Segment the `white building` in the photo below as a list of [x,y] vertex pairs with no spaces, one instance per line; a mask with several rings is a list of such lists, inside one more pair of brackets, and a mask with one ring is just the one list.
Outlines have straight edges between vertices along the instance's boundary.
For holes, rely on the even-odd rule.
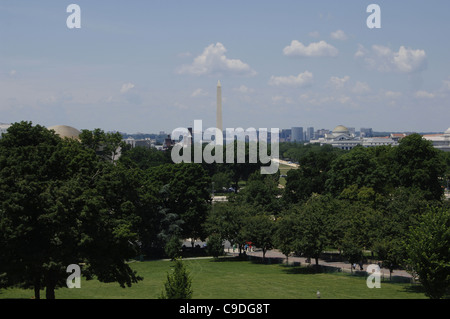
[[2,134],[7,132],[7,130],[11,125],[12,124],[8,124],[0,123],[0,138],[2,138]]
[[350,150],[359,145],[366,147],[372,147],[384,145],[390,145],[394,146],[398,145],[397,141],[396,141],[390,137],[374,137],[368,138],[360,137],[356,137],[354,133],[351,133],[349,129],[345,126],[339,125],[330,133],[325,135],[325,137],[310,141],[310,143],[318,143],[321,145],[328,145],[345,150]]
[[450,128],[449,128],[442,134],[423,135],[423,138],[432,142],[434,147],[443,151],[450,152]]

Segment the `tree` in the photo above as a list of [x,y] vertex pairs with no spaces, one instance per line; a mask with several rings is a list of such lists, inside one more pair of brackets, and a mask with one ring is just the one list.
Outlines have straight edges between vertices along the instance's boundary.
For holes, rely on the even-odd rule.
[[393,149],[394,171],[395,172],[396,184],[399,187],[413,188],[421,191],[427,200],[441,200],[443,193],[443,189],[439,179],[445,176],[445,163],[440,153],[440,151],[433,147],[432,143],[424,139],[418,134],[411,134],[400,141],[399,146]]
[[41,289],[46,288],[46,298],[55,298],[55,289],[65,285],[67,265],[78,263],[86,263],[82,273],[89,278],[95,275],[102,282],[119,282],[120,286],[130,285],[141,279],[125,262],[128,258],[136,257],[136,235],[132,226],[136,222],[132,202],[128,201],[117,201],[110,203],[106,200],[108,192],[106,172],[111,164],[100,162],[94,151],[73,140],[62,139],[44,127],[27,122],[14,123],[0,141],[0,244],[2,248],[0,252],[0,273],[6,273],[7,285],[20,285],[24,287],[34,287],[35,297],[39,299]]
[[180,257],[181,251],[181,243],[180,239],[176,236],[172,236],[166,244],[165,248],[165,252],[168,257],[172,260],[176,260],[175,259]]
[[267,251],[273,247],[273,241],[274,237],[275,225],[272,217],[267,216],[263,215],[256,215],[248,218],[245,222],[244,230],[244,234],[245,238],[255,246],[261,248],[263,252],[263,262],[265,259],[265,255]]
[[383,190],[375,188],[376,185],[381,187],[389,183],[386,180],[387,176],[374,155],[374,153],[367,148],[360,146],[354,148],[349,152],[340,156],[332,163],[326,183],[326,190],[335,196],[339,196],[343,190],[353,185],[354,185],[358,188],[365,187],[371,187],[378,193],[383,193]]
[[173,219],[180,219],[182,225],[180,231],[180,238],[206,238],[206,234],[204,226],[211,203],[211,180],[199,163],[182,163],[180,164],[166,164],[151,168],[145,172],[146,183],[151,183],[155,187],[160,189],[165,188],[164,201],[161,203],[167,214],[173,214]]
[[211,234],[208,239],[206,248],[208,253],[209,254],[215,258],[217,258],[222,255],[223,255],[224,251],[223,239],[221,238],[219,234]]
[[79,137],[82,144],[89,148],[93,150],[103,159],[110,162],[114,163],[118,158],[119,153],[121,148],[125,148],[125,143],[123,140],[122,135],[118,132],[109,132],[105,133],[102,129],[97,128],[92,131],[83,129]]
[[324,248],[329,244],[331,228],[330,223],[330,215],[334,213],[333,203],[328,196],[320,195],[313,195],[310,200],[300,208],[299,217],[298,237],[296,239],[296,251],[310,258],[315,258],[316,264],[319,265],[318,260]]
[[236,196],[236,200],[243,205],[248,205],[257,210],[267,212],[273,214],[277,214],[280,209],[280,201],[279,196],[281,192],[278,186],[278,176],[264,175],[259,172],[255,172],[250,176],[246,185]]
[[291,149],[292,156],[299,162],[299,169],[287,171],[286,186],[284,194],[284,198],[289,203],[302,203],[308,200],[313,193],[320,194],[325,193],[325,184],[328,177],[328,173],[334,160],[338,157],[339,153],[338,150],[328,145],[323,146],[309,145],[305,146],[301,145],[299,149]]
[[295,250],[295,239],[298,235],[297,231],[298,231],[299,218],[294,214],[285,214],[276,219],[276,228],[274,236],[274,246],[278,249],[286,256],[286,260],[288,260],[289,254]]
[[242,246],[245,239],[243,232],[243,228],[245,221],[249,216],[254,215],[254,210],[250,207],[233,202],[217,202],[212,204],[211,210],[205,223],[205,229],[208,234],[218,234],[223,239],[229,241],[232,246],[238,245],[240,253],[242,252]]
[[132,167],[137,167],[143,170],[149,169],[149,168],[169,163],[167,157],[166,152],[160,151],[154,148],[150,148],[139,146],[129,149],[123,150],[121,155],[118,161]]
[[411,272],[418,275],[419,279],[425,290],[425,294],[432,299],[439,299],[450,293],[450,212],[448,209],[436,208],[431,208],[421,217],[418,225],[410,228],[410,233],[406,241],[407,261]]
[[167,279],[164,285],[165,290],[161,294],[160,299],[192,299],[193,291],[191,287],[192,281],[189,272],[186,268],[181,259],[176,259],[174,267],[172,274],[167,273]]

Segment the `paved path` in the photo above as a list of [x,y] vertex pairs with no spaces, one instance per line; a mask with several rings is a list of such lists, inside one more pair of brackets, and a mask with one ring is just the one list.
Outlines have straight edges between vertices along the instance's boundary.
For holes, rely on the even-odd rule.
[[[350,263],[335,261],[328,261],[319,259],[319,264],[325,266],[333,267],[341,269],[346,272],[351,272],[351,265]],[[284,259],[287,257],[277,250],[271,250],[266,252],[266,258],[279,258]],[[392,277],[404,277],[410,279],[414,277],[404,270],[394,270],[392,273]],[[289,263],[298,262],[302,265],[308,264],[305,257],[295,257],[289,256]],[[238,255],[238,249],[236,249],[234,253],[232,248],[229,242],[225,242],[225,251],[231,255]],[[382,278],[390,279],[389,269],[385,268],[381,268]],[[257,250],[253,252],[247,252],[247,255],[252,256],[258,257],[262,258],[262,250]],[[206,242],[196,241],[194,245],[200,245],[201,248]],[[190,248],[191,242],[187,240],[183,243]],[[363,270],[367,270],[368,264],[363,264]],[[358,264],[356,270],[360,269]],[[312,263],[315,263],[315,260],[311,260]]]
[[[319,264],[325,266],[334,267],[342,269],[347,272],[351,272],[351,264],[343,262],[335,261],[327,261],[319,259]],[[267,251],[265,257],[268,258],[285,258],[287,257],[277,250],[271,250]],[[392,273],[392,277],[405,277],[410,279],[414,277],[410,274],[404,270],[394,270]],[[303,265],[308,264],[305,257],[295,257],[289,256],[289,262],[299,262]],[[389,269],[381,268],[382,278],[390,279]],[[251,252],[247,252],[248,256],[262,257],[262,251],[257,251]],[[224,250],[232,255],[237,255],[238,252],[233,253],[231,249]],[[367,270],[368,264],[363,264],[363,270]],[[361,269],[358,264],[356,270]],[[311,260],[312,263],[315,263],[315,260]]]

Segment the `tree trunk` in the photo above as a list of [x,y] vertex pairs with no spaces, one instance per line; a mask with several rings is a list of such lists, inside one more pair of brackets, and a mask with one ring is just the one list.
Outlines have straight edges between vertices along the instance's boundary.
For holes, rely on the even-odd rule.
[[316,262],[316,266],[320,265],[319,264],[319,258],[317,257],[315,257]]
[[47,286],[46,289],[46,299],[55,299],[55,287],[53,286]]
[[34,295],[35,299],[39,300],[40,298],[40,281],[39,279],[35,279],[34,288]]
[[46,283],[46,299],[55,299],[55,295],[56,279],[55,281],[56,274],[51,270],[49,270],[47,274]]

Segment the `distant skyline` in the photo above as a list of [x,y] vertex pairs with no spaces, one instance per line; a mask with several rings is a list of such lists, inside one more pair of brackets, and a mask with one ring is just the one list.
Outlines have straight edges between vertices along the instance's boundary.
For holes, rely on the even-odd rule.
[[[444,132],[450,125],[450,42],[446,39],[450,31],[450,2],[446,0],[429,2],[417,0],[375,1],[350,0],[346,1],[253,0],[137,1],[48,1],[0,1],[0,123],[9,123],[25,120],[46,126],[69,125],[81,130],[99,128],[108,131],[155,133],[193,125],[194,120],[201,119],[207,128],[216,125],[216,87],[219,80],[222,86],[223,128],[275,128],[308,127],[332,129],[338,125],[357,128],[370,127],[377,131]],[[370,29],[366,26],[367,6],[376,2],[381,8],[381,29]],[[81,6],[81,29],[68,29],[66,8],[71,2]]]

